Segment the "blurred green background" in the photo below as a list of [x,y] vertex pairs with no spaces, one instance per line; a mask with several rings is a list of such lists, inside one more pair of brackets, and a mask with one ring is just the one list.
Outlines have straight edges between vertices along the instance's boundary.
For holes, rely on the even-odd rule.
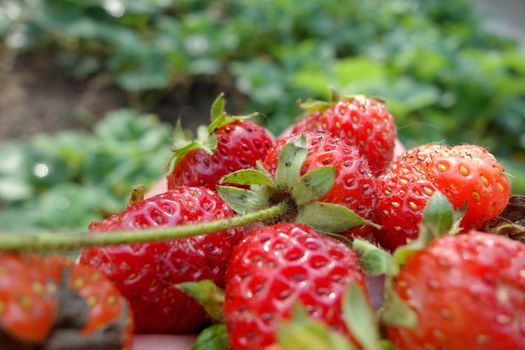
[[[486,30],[483,17],[469,0],[340,0],[310,1],[274,0],[173,1],[169,0],[58,0],[22,1],[4,0],[0,6],[0,75],[6,82],[0,90],[0,118],[3,141],[0,145],[0,229],[23,230],[82,228],[90,221],[122,209],[132,186],[139,183],[151,184],[159,178],[168,159],[173,122],[180,117],[191,127],[207,120],[209,104],[219,91],[225,91],[229,99],[228,110],[235,112],[261,111],[265,116],[262,121],[277,135],[301,113],[295,103],[297,98],[327,97],[329,85],[344,93],[362,93],[385,98],[396,120],[400,138],[409,147],[428,142],[471,143],[483,145],[496,154],[511,175],[514,193],[525,193],[525,55],[516,42]],[[23,79],[32,79],[31,88],[23,97],[10,95]],[[30,137],[33,129],[49,133]],[[57,131],[69,127],[81,128],[75,131]]]

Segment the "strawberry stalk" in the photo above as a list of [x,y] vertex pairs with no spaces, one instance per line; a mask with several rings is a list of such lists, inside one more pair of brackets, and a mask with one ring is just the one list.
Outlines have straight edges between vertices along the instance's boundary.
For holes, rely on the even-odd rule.
[[95,234],[87,232],[65,233],[11,234],[0,234],[0,251],[33,252],[74,250],[87,247],[126,244],[184,238],[200,235],[214,233],[233,228],[240,227],[258,222],[275,220],[276,218],[283,217],[292,212],[293,208],[286,201],[258,211],[210,222],[177,226],[165,228],[125,231],[116,231],[109,233],[101,233]]

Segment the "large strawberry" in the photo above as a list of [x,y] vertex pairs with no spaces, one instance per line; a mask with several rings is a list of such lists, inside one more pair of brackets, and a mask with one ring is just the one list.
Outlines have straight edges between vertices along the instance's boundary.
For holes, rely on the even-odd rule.
[[[227,263],[233,247],[243,237],[239,228],[213,234],[169,241],[114,246],[86,249],[81,252],[80,262],[97,268],[112,280],[129,301],[136,319],[136,332],[141,333],[190,333],[196,331],[209,322],[202,308],[176,287],[177,283],[210,279],[224,287],[224,275]],[[124,212],[114,215],[103,221],[92,223],[89,228],[94,231],[111,231],[173,226],[199,222],[205,222],[229,217],[234,214],[213,191],[201,188],[179,187],[167,192],[132,204]]]
[[330,133],[335,136],[345,140],[350,144],[357,147],[361,155],[367,159],[371,170],[376,175],[382,174],[392,161],[396,137],[396,130],[393,118],[381,100],[370,98],[360,95],[338,98],[330,102],[308,101],[302,105],[306,110],[305,116],[298,120],[291,130],[293,134],[322,130]]
[[352,282],[356,282],[365,290],[363,274],[357,264],[357,257],[350,249],[340,242],[328,237],[321,236],[309,227],[292,223],[283,223],[257,229],[251,232],[245,240],[235,248],[227,273],[227,282],[224,306],[225,319],[232,348],[236,350],[243,349],[263,349],[276,341],[276,329],[279,322],[290,317],[292,306],[301,303],[313,318],[321,320],[334,329],[342,331],[348,335],[348,330],[342,318],[341,299],[347,286]]
[[411,256],[395,280],[395,291],[417,315],[417,326],[410,328],[388,326],[388,336],[400,350],[438,349],[447,350],[486,350],[525,349],[525,245],[504,237],[477,232],[472,232],[464,235],[442,237],[434,241],[427,247]]
[[213,104],[212,111],[212,122],[208,128],[200,128],[199,133],[197,141],[184,142],[184,135],[178,131],[175,136],[176,149],[172,160],[168,177],[168,188],[185,185],[190,186],[200,186],[214,189],[219,179],[225,175],[237,170],[255,167],[256,161],[264,159],[273,142],[273,137],[266,129],[249,120],[245,117],[229,117],[224,110],[224,101],[222,93]]
[[76,266],[71,259],[57,256],[42,257],[8,254],[2,254],[0,258],[0,344],[7,349],[91,349],[95,348],[112,349],[131,349],[133,323],[127,302],[109,280],[96,270],[86,266]]
[[396,159],[390,172],[380,177],[378,182],[377,209],[376,215],[383,228],[377,235],[382,245],[392,250],[409,240],[416,238],[423,209],[434,192],[439,191],[445,195],[455,208],[466,206],[466,211],[461,224],[464,231],[480,227],[503,211],[510,197],[510,185],[503,168],[487,150],[479,146],[465,145],[451,147],[435,144],[418,146]]

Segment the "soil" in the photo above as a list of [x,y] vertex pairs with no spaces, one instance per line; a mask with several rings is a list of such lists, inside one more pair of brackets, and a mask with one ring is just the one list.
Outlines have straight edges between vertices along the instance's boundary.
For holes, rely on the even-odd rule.
[[181,117],[184,127],[194,129],[199,125],[209,122],[209,109],[214,99],[221,91],[225,91],[228,101],[227,110],[231,113],[239,113],[246,100],[234,87],[232,79],[225,74],[212,77],[203,76],[191,81],[182,81],[171,91],[162,95],[158,92],[150,92],[139,99],[128,94],[111,83],[111,79],[106,76],[98,76],[86,81],[75,80],[48,54],[33,54],[21,54],[8,65],[8,56],[0,54],[0,143],[17,138],[28,138],[35,134],[43,132],[51,134],[64,129],[89,128],[108,111],[129,106],[133,106],[142,111],[159,115],[162,120],[175,124],[177,119]]

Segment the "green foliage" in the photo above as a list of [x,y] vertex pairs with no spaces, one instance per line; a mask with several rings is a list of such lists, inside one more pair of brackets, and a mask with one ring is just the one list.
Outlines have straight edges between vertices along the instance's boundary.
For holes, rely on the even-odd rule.
[[68,131],[52,136],[38,136],[29,143],[19,142],[6,145],[0,148],[0,230],[32,231],[41,228],[51,229],[72,228],[84,229],[90,221],[101,219],[109,214],[123,209],[132,188],[139,183],[150,185],[162,176],[163,169],[170,155],[169,147],[172,133],[171,127],[161,124],[152,116],[142,116],[131,110],[121,110],[109,114],[96,125],[93,133],[75,132]]

